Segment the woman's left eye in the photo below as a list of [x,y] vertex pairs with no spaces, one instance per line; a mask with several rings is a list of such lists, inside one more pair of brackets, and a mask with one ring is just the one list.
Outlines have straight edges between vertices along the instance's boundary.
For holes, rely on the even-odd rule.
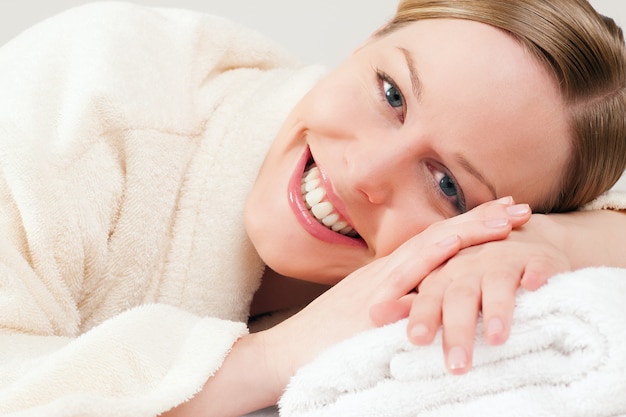
[[430,165],[430,167],[433,177],[437,185],[438,191],[442,197],[452,204],[458,213],[464,213],[466,210],[466,205],[462,190],[455,180],[448,174],[440,169]]

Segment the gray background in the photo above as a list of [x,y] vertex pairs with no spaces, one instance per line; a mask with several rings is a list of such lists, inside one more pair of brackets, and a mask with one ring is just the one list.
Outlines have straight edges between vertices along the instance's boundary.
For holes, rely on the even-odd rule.
[[[397,0],[200,0],[130,0],[134,3],[152,6],[188,8],[224,16],[258,30],[284,44],[304,61],[333,65],[337,63],[374,30],[393,14]],[[0,0],[0,44],[4,43],[13,36],[36,22],[70,7],[91,2],[87,0],[24,0],[16,1]],[[623,27],[626,23],[626,0],[591,0],[592,4],[601,12],[615,18]]]
[[[224,16],[253,28],[282,43],[305,63],[321,63],[331,66],[335,65],[355,47],[392,15],[398,0],[203,0],[129,0],[134,3],[151,6],[187,8]],[[24,0],[16,1],[0,0],[0,44],[3,44],[18,33],[39,21],[70,7],[91,2],[88,0],[55,0],[43,2],[39,0]],[[614,18],[622,27],[626,27],[626,0],[591,0],[591,4],[599,11]],[[618,187],[626,190],[626,178],[623,178]]]

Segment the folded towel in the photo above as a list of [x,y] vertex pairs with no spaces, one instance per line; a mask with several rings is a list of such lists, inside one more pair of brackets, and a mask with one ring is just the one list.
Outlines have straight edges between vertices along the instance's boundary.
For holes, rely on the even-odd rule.
[[510,338],[503,346],[489,346],[483,341],[481,323],[477,329],[473,368],[467,375],[455,376],[445,372],[440,333],[432,345],[423,347],[411,345],[406,338],[406,320],[358,335],[325,351],[314,361],[301,369],[292,380],[280,402],[280,415],[284,417],[415,416],[479,416],[483,417],[522,416],[614,417],[626,415],[626,269],[604,268],[590,268],[557,276],[536,292],[520,291]]

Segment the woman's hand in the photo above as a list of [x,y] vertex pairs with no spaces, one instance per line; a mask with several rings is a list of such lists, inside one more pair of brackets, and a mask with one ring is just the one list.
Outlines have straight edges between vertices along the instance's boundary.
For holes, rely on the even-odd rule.
[[432,225],[423,232],[408,241],[391,254],[359,269],[321,295],[300,312],[270,329],[242,337],[234,345],[216,374],[207,381],[203,389],[191,399],[163,415],[168,417],[193,415],[238,416],[276,403],[296,369],[312,359],[326,347],[376,326],[369,314],[370,307],[376,304],[397,300],[413,290],[422,280],[462,248],[508,237],[512,229],[525,223],[531,217],[527,206],[513,206],[510,198],[482,205],[467,213]]
[[562,245],[555,244],[556,236],[550,236],[549,219],[544,216],[534,216],[529,223],[519,230],[514,230],[507,239],[496,242],[489,242],[462,250],[444,265],[425,278],[411,302],[407,332],[411,341],[417,344],[430,344],[439,328],[443,325],[443,347],[446,357],[446,365],[451,372],[459,374],[465,372],[470,368],[476,324],[479,313],[482,309],[485,340],[491,344],[501,344],[508,338],[514,309],[517,290],[520,286],[529,290],[536,290],[555,274],[571,270],[572,265]]
[[388,256],[379,259],[354,272],[316,299],[300,312],[274,327],[262,333],[268,358],[266,362],[271,363],[278,370],[280,379],[286,383],[295,370],[328,346],[362,331],[373,328],[376,324],[369,315],[370,307],[380,303],[392,302],[411,292],[427,276],[463,248],[482,243],[506,238],[512,229],[525,223],[530,217],[530,211],[527,205],[512,205],[509,199],[485,204],[463,215],[434,224],[408,241]]
[[463,249],[422,281],[417,292],[373,307],[372,314],[375,322],[380,325],[409,316],[407,331],[410,341],[421,345],[431,343],[439,327],[443,326],[443,347],[446,358],[446,365],[451,372],[460,374],[470,369],[475,331],[478,315],[482,309],[485,341],[492,344],[501,344],[508,338],[517,290],[520,286],[528,290],[536,290],[555,274],[588,266],[608,265],[626,267],[626,259],[623,255],[624,236],[614,230],[626,230],[626,217],[623,213],[605,210],[594,211],[544,215],[535,214],[527,224],[515,230],[504,240],[494,241]]

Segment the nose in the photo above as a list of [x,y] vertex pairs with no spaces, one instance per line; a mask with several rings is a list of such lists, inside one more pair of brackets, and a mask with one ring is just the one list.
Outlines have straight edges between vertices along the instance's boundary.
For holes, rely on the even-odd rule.
[[384,146],[364,146],[362,142],[358,150],[354,149],[345,155],[349,182],[355,190],[364,195],[370,203],[378,205],[384,204],[390,201],[399,184],[399,180],[403,175],[403,159],[399,149],[387,144]]

